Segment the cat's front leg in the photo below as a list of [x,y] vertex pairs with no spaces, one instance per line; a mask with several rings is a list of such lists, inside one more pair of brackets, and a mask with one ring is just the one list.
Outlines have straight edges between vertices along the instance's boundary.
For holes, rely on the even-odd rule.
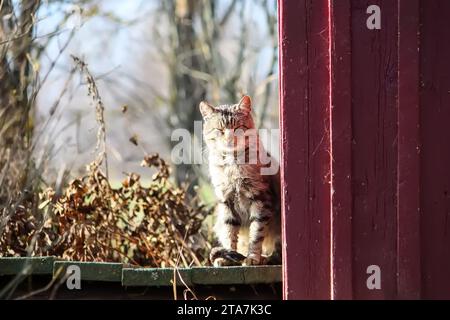
[[230,208],[228,204],[222,202],[217,205],[217,218],[215,227],[215,231],[220,243],[224,248],[236,251],[237,249],[239,229],[240,229],[241,223],[240,217]]
[[[239,230],[241,226],[241,220],[239,216],[233,211],[229,204],[228,204],[222,202],[217,205],[216,211],[217,215],[216,219],[215,230],[216,235],[221,245],[225,250],[224,252],[228,252],[237,251],[237,247],[238,241]],[[211,255],[211,259],[214,266],[219,266],[233,264],[233,261],[229,261],[225,256],[223,257],[216,256]],[[215,250],[218,252],[222,252],[221,250]],[[214,248],[217,249],[222,249],[220,248]]]
[[267,234],[268,228],[269,223],[272,217],[272,211],[260,201],[256,201],[251,205],[250,210],[249,242],[249,248],[247,257],[243,264],[246,265],[258,265],[266,263],[266,257],[262,257],[262,248],[263,242]]

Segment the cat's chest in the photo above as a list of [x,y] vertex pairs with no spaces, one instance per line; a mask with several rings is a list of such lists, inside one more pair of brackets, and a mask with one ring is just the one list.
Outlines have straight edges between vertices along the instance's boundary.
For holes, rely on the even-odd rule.
[[252,198],[257,191],[255,187],[255,182],[260,178],[249,167],[236,165],[229,165],[231,166],[213,167],[210,169],[211,177],[216,193],[220,200],[224,201],[231,197],[248,198]]

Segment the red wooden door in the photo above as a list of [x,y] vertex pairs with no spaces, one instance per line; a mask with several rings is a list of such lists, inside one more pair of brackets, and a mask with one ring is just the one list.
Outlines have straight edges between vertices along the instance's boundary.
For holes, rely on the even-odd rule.
[[[400,0],[279,0],[280,76],[280,114],[282,134],[282,169],[284,240],[284,298],[337,299],[450,298],[450,189],[450,90],[450,43],[442,40],[450,38],[450,1]],[[381,289],[368,289],[367,284],[367,268],[372,265],[380,266]],[[377,5],[381,11],[381,29],[370,30],[367,26],[369,5]]]

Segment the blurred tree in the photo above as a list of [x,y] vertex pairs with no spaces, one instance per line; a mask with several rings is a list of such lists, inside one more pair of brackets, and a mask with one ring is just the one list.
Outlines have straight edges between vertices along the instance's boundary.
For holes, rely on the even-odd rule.
[[[40,5],[40,1],[32,0],[23,0],[19,6],[14,6],[11,0],[1,1],[0,14],[0,136],[0,166],[2,173],[0,180],[0,187],[20,190],[26,181],[29,159],[29,153],[33,127],[31,115],[33,96],[31,85],[36,79],[33,74],[37,70],[33,70],[33,65],[36,61],[36,48],[33,42],[33,37],[35,30],[36,13]],[[10,163],[22,158],[25,166],[16,171],[11,169]],[[1,190],[0,195],[5,195],[5,190]]]
[[[195,19],[199,18],[199,10],[203,10],[201,1],[187,0],[172,0],[161,2],[163,10],[167,16],[170,26],[170,31],[168,35],[171,50],[168,53],[168,60],[167,60],[170,77],[169,107],[171,107],[168,122],[172,130],[178,128],[185,128],[194,133],[194,121],[202,119],[197,107],[198,101],[204,100],[206,96],[206,86],[203,79],[192,76],[191,70],[194,72],[204,72],[205,66],[202,56],[198,50],[198,37],[197,32],[194,27]],[[179,184],[189,179],[195,179],[193,167],[188,164],[181,164],[177,166],[176,175],[176,179]],[[179,72],[184,69],[180,66],[182,66],[189,72]],[[173,117],[174,113],[178,116]]]
[[[231,0],[227,2],[222,1],[222,5],[226,2],[226,7],[219,10],[219,1],[211,0],[161,0],[159,9],[166,21],[164,31],[160,31],[158,23],[155,32],[159,43],[168,45],[160,45],[160,53],[166,63],[170,78],[169,89],[169,97],[165,104],[169,108],[165,116],[165,121],[170,131],[180,128],[185,128],[194,133],[194,121],[201,121],[201,116],[198,109],[199,102],[207,98],[216,103],[220,101],[237,102],[243,93],[253,94],[251,85],[246,86],[245,91],[242,85],[242,80],[245,66],[249,67],[245,52],[250,51],[249,30],[251,22],[247,17],[249,8],[245,0]],[[264,122],[271,91],[270,84],[276,72],[277,61],[276,8],[274,0],[262,0],[251,4],[259,4],[266,17],[267,27],[272,47],[270,63],[266,77],[264,99],[262,106],[258,111],[260,124]],[[187,180],[195,181],[197,177],[202,176],[202,168],[187,164],[177,166],[176,176],[179,183]],[[222,42],[230,28],[237,33],[237,38],[233,44],[236,50],[231,63],[221,51],[223,47]],[[233,27],[229,28],[228,24],[234,17]],[[173,146],[174,142],[168,141]]]
[[[34,143],[33,139],[34,121],[34,114],[37,95],[53,69],[62,52],[66,49],[74,34],[75,30],[66,28],[65,23],[74,12],[67,10],[67,3],[62,0],[43,1],[39,0],[0,0],[0,7],[0,214],[4,213],[3,209],[17,207],[24,199],[37,197],[37,192],[42,181],[40,175],[41,167],[44,163],[35,163],[32,157]],[[45,5],[45,9],[54,8],[61,13],[61,19],[55,23],[54,28],[48,33],[38,33],[38,27],[45,17],[39,17],[39,13]],[[66,33],[65,41],[59,42],[59,52],[54,60],[50,62],[50,67],[44,72],[40,69],[42,56],[48,54],[46,50],[50,43],[62,33]],[[72,0],[73,4],[88,2],[90,0]]]

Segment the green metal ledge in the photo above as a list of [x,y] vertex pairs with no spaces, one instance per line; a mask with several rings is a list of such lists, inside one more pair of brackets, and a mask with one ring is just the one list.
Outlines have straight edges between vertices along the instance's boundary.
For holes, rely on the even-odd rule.
[[172,286],[174,281],[174,275],[176,274],[176,284],[181,286],[185,285],[211,285],[264,284],[277,283],[282,281],[281,270],[281,266],[217,267],[204,267],[182,268],[177,269],[171,268],[133,268],[125,267],[119,263],[61,261],[54,257],[23,257],[17,258],[0,258],[0,276],[22,274],[45,275],[52,275],[55,277],[63,275],[68,266],[74,265],[79,266],[82,280],[92,281],[113,282],[119,282],[124,286],[146,286],[150,287],[163,286]]
[[81,280],[93,281],[110,282],[121,282],[122,274],[122,269],[123,265],[119,263],[88,262],[62,261],[55,261],[53,268],[53,277],[57,277],[58,275],[62,275],[66,273],[66,269],[70,266],[77,266],[80,268],[80,272]]
[[253,266],[245,267],[238,266],[234,267],[195,267],[187,269],[183,268],[178,269],[168,268],[161,269],[157,268],[124,268],[122,271],[122,285],[127,286],[169,286],[173,285],[174,276],[176,273],[176,284],[181,286],[185,284],[192,285],[244,284],[265,284],[281,282],[281,266]]
[[51,275],[53,271],[53,265],[56,257],[5,257],[0,259],[0,276],[9,275],[15,275],[20,273],[24,274],[45,275]]

